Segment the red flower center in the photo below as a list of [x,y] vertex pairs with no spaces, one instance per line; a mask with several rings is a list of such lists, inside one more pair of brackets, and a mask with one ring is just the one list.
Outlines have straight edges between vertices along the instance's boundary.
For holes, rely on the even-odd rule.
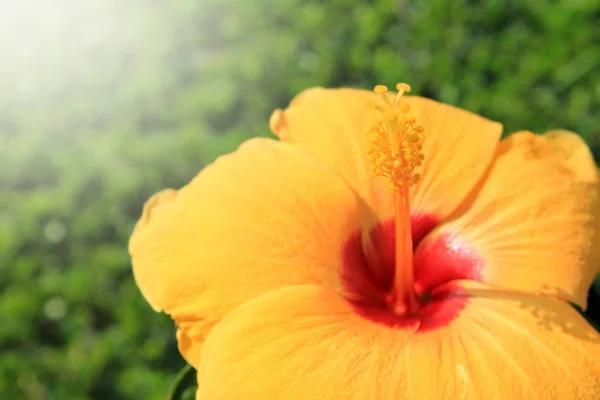
[[481,280],[483,258],[465,241],[458,236],[448,233],[438,234],[423,240],[440,222],[434,215],[411,215],[411,227],[413,246],[413,260],[414,290],[419,298],[418,310],[410,314],[399,315],[392,310],[389,303],[389,298],[395,275],[395,222],[393,218],[378,225],[369,232],[370,246],[363,246],[363,238],[360,231],[353,233],[346,242],[342,250],[342,267],[340,273],[343,291],[357,312],[365,318],[390,327],[415,329],[418,333],[445,326],[458,316],[468,302],[468,298],[461,293],[455,281],[464,279]]

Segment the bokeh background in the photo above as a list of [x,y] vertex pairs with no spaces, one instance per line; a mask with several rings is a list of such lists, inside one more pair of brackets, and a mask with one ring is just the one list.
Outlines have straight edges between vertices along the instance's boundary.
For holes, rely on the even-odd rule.
[[161,188],[182,186],[205,165],[251,136],[269,135],[267,122],[272,109],[285,106],[293,95],[313,85],[371,87],[376,83],[409,82],[416,93],[468,109],[504,123],[507,133],[526,128],[540,133],[550,128],[566,128],[580,133],[595,149],[600,143],[600,2],[593,0],[458,1],[346,0],[0,0],[0,398],[13,400],[164,399],[177,371],[186,364],[177,353],[172,321],[166,316],[151,311],[133,282],[127,250],[128,237],[146,199]]

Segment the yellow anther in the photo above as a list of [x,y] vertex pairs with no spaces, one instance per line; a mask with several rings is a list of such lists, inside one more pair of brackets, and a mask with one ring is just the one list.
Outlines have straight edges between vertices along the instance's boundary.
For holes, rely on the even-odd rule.
[[402,83],[395,85],[399,92],[393,105],[387,95],[387,87],[383,85],[375,85],[374,92],[382,97],[385,104],[382,108],[373,101],[367,103],[367,108],[376,110],[381,113],[381,119],[372,126],[367,133],[367,137],[370,143],[367,154],[371,160],[373,173],[376,175],[388,178],[388,185],[394,193],[406,193],[406,187],[416,184],[420,178],[419,174],[414,173],[414,169],[422,164],[424,157],[421,151],[424,138],[422,127],[416,125],[416,118],[408,113],[410,107],[404,102],[400,102],[402,95],[411,89],[409,85]]
[[412,144],[419,142],[419,137],[415,134],[411,134],[406,137],[408,138],[406,138],[409,143],[414,143]]
[[383,85],[376,85],[374,88],[374,92],[377,94],[382,94],[387,92],[388,90],[387,86]]

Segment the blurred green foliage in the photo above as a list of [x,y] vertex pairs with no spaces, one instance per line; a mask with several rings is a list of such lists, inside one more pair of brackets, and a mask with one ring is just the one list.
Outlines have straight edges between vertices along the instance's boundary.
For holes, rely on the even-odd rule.
[[173,325],[167,316],[155,314],[141,297],[132,278],[126,244],[144,201],[156,190],[183,185],[204,165],[250,136],[268,135],[267,116],[301,90],[314,85],[369,87],[376,83],[410,82],[416,93],[454,104],[503,122],[508,132],[526,128],[540,132],[552,128],[571,128],[595,145],[600,134],[600,3],[593,0],[545,1],[436,1],[198,0],[98,0],[94,1],[58,0],[43,8],[44,0],[28,0],[29,7],[0,10],[13,34],[0,33],[0,399],[164,399],[177,370],[184,365],[176,350]]

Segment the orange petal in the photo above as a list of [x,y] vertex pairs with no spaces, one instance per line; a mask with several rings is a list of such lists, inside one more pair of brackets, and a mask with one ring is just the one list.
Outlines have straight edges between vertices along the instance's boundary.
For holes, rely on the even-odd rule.
[[418,334],[411,329],[388,328],[366,320],[354,313],[350,305],[332,292],[314,285],[306,285],[276,290],[248,302],[227,316],[211,333],[207,340],[198,372],[197,399],[226,400],[260,399],[269,400],[362,400],[366,399],[473,400],[503,399],[592,400],[600,397],[600,336],[567,304],[554,299],[528,295],[509,295],[481,290],[456,320],[446,327]]
[[[425,239],[416,251],[415,259],[426,286],[435,286],[434,278],[455,271],[453,278],[472,278],[507,288],[549,293],[575,303],[585,308],[587,292],[600,262],[600,206],[598,178],[593,159],[587,146],[576,134],[556,130],[540,137],[526,132],[516,133],[501,142],[493,165],[481,187],[457,212],[458,217]],[[447,257],[440,257],[441,250]]]
[[199,349],[208,330],[232,309],[266,291],[276,288],[305,283],[322,283],[338,270],[340,245],[352,231],[358,230],[360,200],[336,173],[324,164],[291,145],[267,139],[255,139],[246,143],[235,153],[222,157],[206,168],[188,185],[179,191],[165,191],[150,199],[129,243],[136,282],[147,300],[157,310],[163,310],[174,318],[180,329],[178,336],[181,351],[192,365],[197,365]]
[[[365,105],[368,100],[377,100],[377,96],[369,91],[349,89],[332,89],[312,88],[298,95],[285,111],[276,110],[271,118],[271,128],[282,140],[294,143],[308,150],[332,166],[372,205],[376,204],[381,218],[391,217],[394,208],[389,191],[381,182],[373,182],[370,166],[366,157],[366,130],[376,118],[378,113],[366,109]],[[413,213],[432,214],[441,220],[455,209],[484,173],[493,156],[502,130],[501,125],[463,110],[427,99],[408,95],[403,100],[408,103],[419,124],[424,127],[426,137],[423,150],[425,156],[421,181],[414,189],[412,195]]]

